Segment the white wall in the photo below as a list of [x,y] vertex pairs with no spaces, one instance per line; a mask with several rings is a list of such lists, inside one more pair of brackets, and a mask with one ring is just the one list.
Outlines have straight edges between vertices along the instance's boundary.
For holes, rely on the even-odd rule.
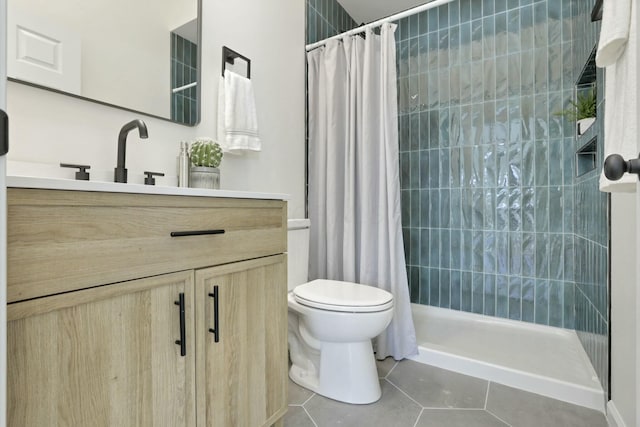
[[636,231],[636,205],[635,194],[613,193],[612,197],[611,218],[611,237],[612,241],[611,254],[612,259],[611,272],[612,276],[611,295],[611,354],[612,376],[611,383],[612,401],[627,427],[636,426],[635,422],[639,396],[636,395],[636,357],[636,336],[638,325],[638,309],[636,305],[636,243],[635,239]]
[[[229,179],[237,190],[279,191],[294,195],[289,204],[289,217],[304,218],[305,109],[305,0],[233,0],[212,2],[204,0],[206,5],[204,12],[203,38],[211,41],[205,49],[202,58],[203,67],[211,74],[202,87],[202,93],[216,94],[221,73],[221,48],[225,45],[251,59],[251,79],[254,85],[263,151],[257,154],[251,153],[242,157],[226,156],[223,162],[223,182]],[[203,106],[202,127],[208,130],[210,136],[215,134],[217,107],[216,102],[206,102]],[[277,188],[273,186],[274,181],[278,183]]]
[[130,133],[127,149],[127,166],[130,175],[143,170],[159,171],[174,175],[179,142],[201,136],[215,136],[217,93],[221,64],[221,46],[226,45],[252,59],[252,73],[263,151],[243,156],[225,156],[221,168],[223,189],[247,190],[290,194],[289,217],[304,217],[304,149],[305,67],[304,63],[305,17],[304,0],[255,0],[211,1],[203,0],[202,85],[202,120],[199,126],[191,128],[136,114],[9,82],[8,87],[8,109],[11,116],[11,149],[9,160],[47,163],[78,162],[92,165],[92,170],[113,170],[116,162],[117,138],[120,127],[129,120],[140,117],[146,122],[149,130],[149,139],[140,141],[134,132]]

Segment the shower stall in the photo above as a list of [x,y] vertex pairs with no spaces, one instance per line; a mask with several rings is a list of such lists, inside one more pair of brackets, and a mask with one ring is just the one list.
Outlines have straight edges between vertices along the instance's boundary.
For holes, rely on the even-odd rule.
[[[594,67],[593,55],[601,24],[590,20],[595,0],[455,0],[399,20],[396,34],[402,221],[408,279],[418,342],[422,340],[420,360],[476,375],[495,375],[503,381],[561,399],[582,389],[590,390],[579,403],[603,410],[609,387],[609,197],[597,189],[602,162],[604,92],[603,71]],[[335,0],[307,0],[308,44],[355,27],[355,23]],[[584,135],[577,136],[574,124],[559,115],[583,88],[593,88],[597,94],[597,119]],[[537,384],[538,377],[550,377],[548,382]],[[562,390],[563,384],[572,383],[577,387]],[[534,361],[542,361],[545,366],[535,367]]]
[[[401,20],[397,40],[403,228],[412,302],[507,319],[576,330],[605,391],[608,386],[608,197],[597,189],[602,160],[603,82],[595,82],[603,73],[591,65],[600,24],[591,22],[591,2],[550,1],[459,0]],[[597,123],[578,139],[573,125],[558,114],[585,84],[595,87],[599,96]]]

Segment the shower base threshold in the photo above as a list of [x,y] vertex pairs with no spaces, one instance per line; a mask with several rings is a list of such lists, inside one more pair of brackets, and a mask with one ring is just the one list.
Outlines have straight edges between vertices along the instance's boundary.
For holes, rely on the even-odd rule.
[[604,412],[605,408],[605,396],[595,371],[575,331],[511,320],[416,304],[412,304],[412,311],[420,354],[411,358],[415,361],[498,383]]

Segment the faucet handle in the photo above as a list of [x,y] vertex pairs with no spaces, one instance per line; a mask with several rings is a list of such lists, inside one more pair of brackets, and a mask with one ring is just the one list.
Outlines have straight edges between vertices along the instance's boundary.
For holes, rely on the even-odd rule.
[[145,177],[145,185],[155,185],[155,180],[154,176],[165,176],[165,174],[164,173],[156,172],[144,171]]
[[80,165],[74,164],[60,163],[60,167],[69,168],[75,168],[79,169],[75,174],[75,179],[78,180],[84,180],[88,181],[90,176],[88,171],[87,173],[87,169],[91,169],[89,165]]

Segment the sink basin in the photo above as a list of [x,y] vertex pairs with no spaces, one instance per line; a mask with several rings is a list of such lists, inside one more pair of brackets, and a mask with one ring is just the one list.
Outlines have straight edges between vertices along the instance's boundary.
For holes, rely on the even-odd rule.
[[85,191],[148,194],[195,196],[206,197],[221,197],[284,200],[289,200],[290,196],[285,194],[227,190],[215,190],[177,187],[177,175],[156,177],[156,186],[144,185],[144,174],[140,171],[129,171],[129,183],[114,183],[114,170],[90,170],[90,181],[75,180],[75,169],[62,168],[57,165],[43,163],[15,161],[9,160],[7,164],[7,187],[20,188]]
[[289,196],[285,194],[226,190],[216,190],[157,185],[153,186],[134,183],[119,183],[100,181],[84,181],[66,178],[56,178],[37,176],[14,175],[8,174],[7,179],[7,188],[22,188],[79,191],[146,194],[169,195],[187,196],[236,198],[255,199],[289,200]]
[[[90,169],[90,181],[103,182],[114,182],[114,171],[104,171],[100,170],[92,171]],[[156,186],[173,187],[177,187],[178,182],[177,176],[173,175],[167,175],[163,176],[155,176]],[[128,176],[128,184],[135,184],[144,185],[145,176],[144,173],[136,171],[129,171]]]

